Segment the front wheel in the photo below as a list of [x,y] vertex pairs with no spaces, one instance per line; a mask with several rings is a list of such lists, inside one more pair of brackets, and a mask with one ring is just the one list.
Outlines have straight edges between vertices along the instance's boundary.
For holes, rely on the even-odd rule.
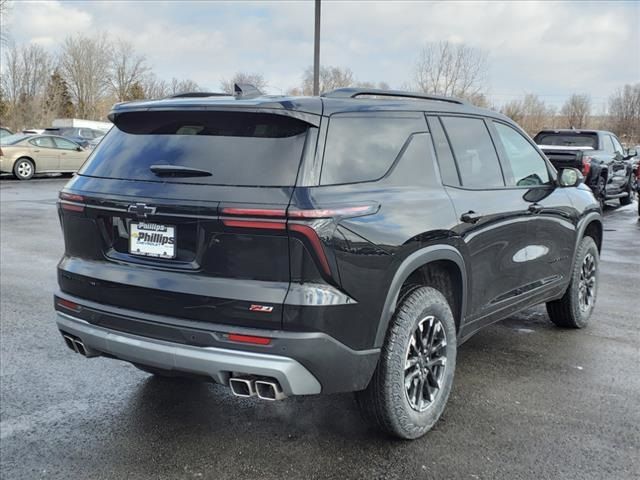
[[570,328],[585,328],[595,306],[598,287],[598,277],[599,253],[595,242],[592,237],[587,236],[582,239],[579,245],[572,270],[570,283],[563,297],[559,299],[546,304],[547,311],[552,322],[561,327]]
[[16,161],[14,165],[13,172],[16,178],[20,180],[28,180],[32,178],[35,173],[35,168],[34,164],[30,159],[26,158],[21,158]]
[[430,287],[413,287],[400,301],[390,325],[377,368],[367,389],[356,394],[356,399],[365,419],[378,428],[392,435],[405,439],[415,439],[429,431],[441,416],[445,408],[453,382],[457,349],[455,321],[450,307],[442,292]]

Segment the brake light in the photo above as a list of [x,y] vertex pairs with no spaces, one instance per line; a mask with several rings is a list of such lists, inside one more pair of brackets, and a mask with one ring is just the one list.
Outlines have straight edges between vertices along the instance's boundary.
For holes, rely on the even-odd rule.
[[230,333],[229,333],[227,338],[231,341],[259,345],[268,345],[271,343],[271,339],[267,337],[263,337]]
[[584,177],[586,178],[590,172],[591,164],[592,157],[588,156],[584,156],[582,159],[582,172]]
[[77,212],[83,212],[85,207],[83,204],[75,203],[68,203],[71,202],[84,202],[85,198],[81,195],[64,192],[60,192],[59,196],[61,208],[68,211]]
[[[347,218],[368,215],[377,212],[379,205],[372,203],[363,205],[349,206],[341,206],[313,209],[285,209],[223,207],[220,212],[227,217],[222,219],[222,223],[228,227],[273,230],[286,230],[303,235],[308,241],[324,274],[331,276],[331,268],[321,240],[313,226],[300,222],[304,220],[313,220],[331,218]],[[239,218],[234,217],[252,217],[251,219]],[[296,220],[299,222],[288,222],[288,220]]]

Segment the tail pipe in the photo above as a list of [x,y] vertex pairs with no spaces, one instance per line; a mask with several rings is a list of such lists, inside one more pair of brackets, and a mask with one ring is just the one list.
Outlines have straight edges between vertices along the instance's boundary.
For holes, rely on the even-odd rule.
[[63,333],[62,335],[66,345],[69,348],[75,352],[80,354],[86,357],[91,357],[100,356],[99,352],[85,346],[82,340],[78,337],[76,337],[66,333]]
[[240,397],[251,397],[256,396],[261,399],[271,401],[281,400],[287,397],[278,381],[276,379],[265,377],[258,377],[250,375],[240,375],[229,378],[229,385],[234,395]]

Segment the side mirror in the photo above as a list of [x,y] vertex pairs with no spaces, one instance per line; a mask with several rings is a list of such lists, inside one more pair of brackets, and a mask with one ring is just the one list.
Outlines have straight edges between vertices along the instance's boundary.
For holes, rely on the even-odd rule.
[[637,150],[632,148],[630,148],[627,150],[626,157],[624,158],[629,159],[638,155]]
[[562,187],[575,187],[581,184],[584,180],[582,173],[578,170],[574,168],[563,168],[560,172],[558,179],[558,184]]

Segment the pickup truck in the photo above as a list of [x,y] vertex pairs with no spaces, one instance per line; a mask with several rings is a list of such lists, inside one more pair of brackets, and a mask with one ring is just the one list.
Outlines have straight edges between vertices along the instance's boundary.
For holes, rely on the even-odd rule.
[[582,172],[585,179],[585,184],[589,186],[603,207],[606,200],[619,199],[621,205],[628,205],[634,200],[634,183],[633,166],[630,159],[636,155],[635,151],[626,153],[616,135],[608,131],[566,129],[561,130],[542,130],[534,138],[535,142],[558,170],[569,167],[576,168]]

